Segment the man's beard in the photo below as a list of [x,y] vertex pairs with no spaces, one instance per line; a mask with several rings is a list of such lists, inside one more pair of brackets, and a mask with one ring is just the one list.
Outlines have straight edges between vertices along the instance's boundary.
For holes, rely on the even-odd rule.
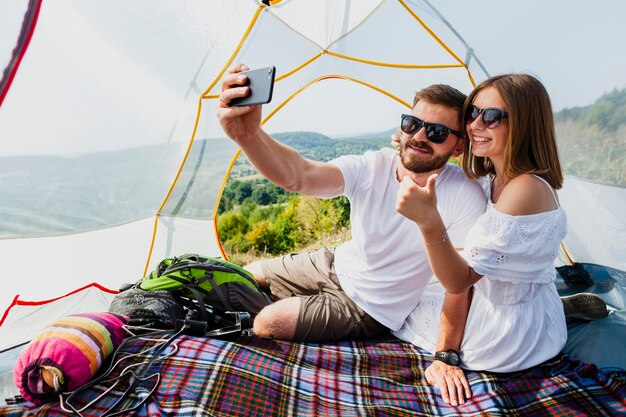
[[[410,141],[412,142],[407,142],[403,145],[400,157],[402,163],[405,168],[414,173],[427,173],[442,168],[450,158],[454,150],[445,155],[434,155],[433,149],[424,142],[420,142]],[[419,156],[406,151],[410,144],[415,148],[422,149],[431,153],[428,155]]]

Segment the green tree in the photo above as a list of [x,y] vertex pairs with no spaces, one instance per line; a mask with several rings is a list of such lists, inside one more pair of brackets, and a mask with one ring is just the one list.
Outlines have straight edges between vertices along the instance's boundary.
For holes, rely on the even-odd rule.
[[233,191],[234,195],[233,196],[234,201],[239,204],[243,203],[247,198],[251,197],[253,189],[253,184],[249,181],[235,181],[233,185]]
[[224,242],[223,245],[227,253],[244,253],[249,252],[251,248],[250,242],[243,233],[232,237]]
[[292,251],[298,249],[307,244],[310,240],[309,236],[303,229],[297,213],[297,209],[300,203],[301,197],[300,195],[293,195],[284,206],[284,210],[277,216],[274,227],[279,234],[284,237],[284,242],[286,246],[285,251]]
[[262,185],[256,187],[252,192],[251,197],[253,201],[257,204],[262,205],[268,205],[274,203],[277,199],[277,195],[276,190],[271,187]]
[[335,202],[334,199],[330,200],[325,200],[308,196],[303,196],[300,200],[297,210],[297,216],[304,232],[309,236],[310,240],[316,241],[323,240],[328,236],[333,234],[344,226],[346,216],[344,210],[344,203]]
[[270,222],[265,221],[256,224],[251,231],[246,234],[246,238],[249,240],[251,247],[255,249],[259,253],[275,255],[281,253],[284,249],[282,238],[272,226]]
[[259,206],[253,202],[250,198],[246,198],[242,203],[239,208],[240,214],[246,218],[247,219],[249,219],[257,208]]
[[224,240],[232,239],[234,236],[246,234],[249,228],[248,223],[245,217],[238,212],[230,211],[218,217],[218,229],[221,237]]
[[331,200],[333,205],[340,213],[339,219],[338,226],[342,228],[347,228],[350,224],[350,204],[348,199],[344,196],[340,196]]

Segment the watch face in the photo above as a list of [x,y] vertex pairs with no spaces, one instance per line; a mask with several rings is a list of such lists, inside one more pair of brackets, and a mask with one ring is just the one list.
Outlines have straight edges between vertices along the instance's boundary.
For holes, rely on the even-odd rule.
[[460,362],[460,359],[458,353],[454,351],[448,351],[448,359],[447,363],[453,366],[457,366]]

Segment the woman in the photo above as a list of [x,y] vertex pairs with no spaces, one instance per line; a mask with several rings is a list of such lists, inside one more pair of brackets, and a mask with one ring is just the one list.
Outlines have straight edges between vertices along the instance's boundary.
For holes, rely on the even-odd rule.
[[[435,175],[430,177],[425,187],[420,187],[408,179],[404,180],[398,195],[397,210],[418,224],[427,248],[430,265],[441,284],[450,293],[458,293],[474,286],[473,296],[461,348],[461,366],[467,369],[506,372],[522,370],[541,363],[557,355],[565,345],[567,333],[563,304],[556,290],[554,262],[560,242],[566,233],[566,216],[557,199],[556,190],[562,187],[563,177],[558,156],[551,104],[546,90],[536,78],[523,74],[508,74],[493,77],[478,85],[466,100],[464,108],[467,137],[464,146],[463,170],[471,178],[480,179],[489,201],[487,210],[470,231],[464,246],[462,254],[456,252],[447,235],[436,206]],[[443,299],[442,291],[436,289],[427,293],[396,335],[434,353]]]

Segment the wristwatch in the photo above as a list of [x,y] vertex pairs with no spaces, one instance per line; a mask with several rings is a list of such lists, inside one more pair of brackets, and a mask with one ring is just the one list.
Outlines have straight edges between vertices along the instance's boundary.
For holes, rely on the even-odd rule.
[[460,363],[460,353],[455,350],[451,349],[449,350],[435,353],[435,360],[439,360],[449,365],[454,366],[458,366]]

